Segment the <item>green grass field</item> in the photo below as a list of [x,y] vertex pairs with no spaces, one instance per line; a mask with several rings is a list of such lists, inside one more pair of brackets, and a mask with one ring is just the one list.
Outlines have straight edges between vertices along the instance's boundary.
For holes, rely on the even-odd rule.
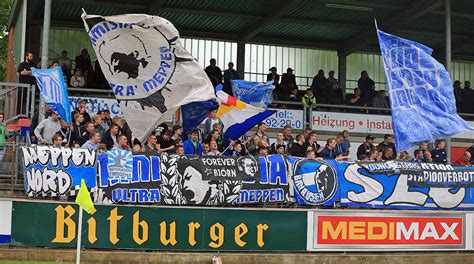
[[4,260],[0,260],[0,264],[44,264],[61,263],[74,263],[72,262],[52,262],[34,261],[14,261]]

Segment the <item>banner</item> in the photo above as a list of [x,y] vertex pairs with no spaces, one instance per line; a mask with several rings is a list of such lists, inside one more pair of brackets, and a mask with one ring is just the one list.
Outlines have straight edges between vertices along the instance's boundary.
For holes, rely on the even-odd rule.
[[341,190],[341,205],[372,208],[397,209],[474,209],[474,190],[471,183],[474,179],[474,167],[465,167],[446,165],[441,164],[388,161],[389,162],[365,163],[339,163],[340,169],[339,181]]
[[326,212],[321,211],[308,213],[308,251],[396,251],[457,250],[467,249],[467,240],[472,241],[472,234],[467,231],[472,224],[463,213],[426,213],[414,212],[409,214],[400,212],[358,211],[344,212],[334,210]]
[[421,44],[389,34],[377,29],[377,33],[386,76],[393,121],[396,149],[400,151],[406,150],[420,142],[431,142],[437,139],[452,136],[473,128],[468,125],[457,113],[452,81],[444,66],[431,56],[433,50]]
[[96,187],[96,151],[92,150],[72,148],[56,148],[49,146],[31,146],[29,147],[22,147],[23,167],[25,189],[27,196],[49,196],[53,197],[66,196],[74,196],[79,189],[81,183],[81,179],[84,179],[87,187],[92,189]]
[[268,155],[270,156],[260,157],[258,159],[260,171],[260,178],[249,180],[244,180],[243,185],[238,195],[236,203],[241,204],[256,204],[279,203],[285,203],[291,200],[290,198],[289,187],[290,173],[288,164],[285,157],[281,155]]
[[135,137],[143,143],[147,137],[159,124],[164,122],[181,106],[193,102],[204,101],[215,98],[214,89],[207,75],[195,59],[185,50],[180,41],[179,33],[170,21],[160,17],[141,14],[129,14],[105,17],[101,16],[82,14],[84,25],[92,44],[103,72],[118,101],[127,121]]
[[252,105],[256,107],[266,108],[273,100],[273,89],[276,87],[273,85],[273,81],[266,82],[266,83],[246,81],[247,80],[231,80],[232,90],[234,97],[244,102]]
[[307,205],[311,206],[318,205],[334,206],[335,201],[339,200],[339,191],[337,173],[338,164],[333,160],[328,160],[324,161],[312,159],[288,157],[289,162],[292,168],[292,177],[294,188],[294,193],[295,199],[298,205]]
[[81,99],[85,100],[86,104],[86,111],[92,115],[97,113],[98,111],[109,110],[111,117],[117,116],[123,116],[122,110],[121,112],[119,102],[114,98],[101,98],[85,97],[81,97],[69,96],[69,100],[71,108],[70,110],[71,112],[78,107],[78,101]]
[[65,121],[69,124],[72,124],[71,118],[71,113],[69,110],[69,106],[68,95],[67,91],[64,77],[62,72],[61,67],[57,67],[49,69],[38,69],[32,68],[32,75],[36,78],[39,89],[41,95],[45,101],[51,108],[54,111]]
[[[83,248],[119,249],[158,250],[228,251],[306,251],[307,219],[307,211],[284,210],[226,209],[222,208],[214,209],[194,208],[148,207],[126,206],[105,206],[97,205],[97,211],[91,215],[84,215],[81,242]],[[66,203],[25,202],[13,201],[12,234],[12,244],[19,246],[30,246],[76,248],[79,208],[76,204]]]
[[96,196],[96,203],[145,203],[195,205],[221,205],[237,203],[272,203],[288,201],[288,172],[284,156],[274,155],[258,159],[251,156],[234,157],[216,156],[197,157],[160,154],[153,152],[135,155],[125,151],[114,151],[99,155],[99,189]]

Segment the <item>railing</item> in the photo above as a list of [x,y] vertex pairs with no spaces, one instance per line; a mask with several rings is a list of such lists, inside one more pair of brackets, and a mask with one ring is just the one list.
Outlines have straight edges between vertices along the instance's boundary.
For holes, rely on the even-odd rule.
[[0,98],[2,102],[0,104],[1,111],[4,113],[5,122],[9,122],[17,118],[21,117],[32,118],[34,112],[35,92],[34,86],[28,84],[14,83],[10,83],[0,82]]
[[0,196],[7,196],[11,197],[20,195],[24,192],[23,175],[21,172],[21,168],[22,164],[20,156],[21,149],[20,148],[23,143],[18,140],[7,142],[4,149],[0,149]]

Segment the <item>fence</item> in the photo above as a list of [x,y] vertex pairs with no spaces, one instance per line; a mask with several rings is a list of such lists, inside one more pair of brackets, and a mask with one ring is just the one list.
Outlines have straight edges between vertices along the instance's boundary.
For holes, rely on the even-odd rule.
[[4,113],[5,122],[9,122],[19,117],[32,118],[34,113],[35,101],[35,91],[34,87],[28,84],[14,83],[8,83],[0,82],[0,112]]

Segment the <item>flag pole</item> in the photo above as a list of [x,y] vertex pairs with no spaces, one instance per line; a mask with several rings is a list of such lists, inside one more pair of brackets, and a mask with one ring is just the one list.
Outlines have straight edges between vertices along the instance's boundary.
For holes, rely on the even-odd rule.
[[81,245],[82,227],[83,210],[82,206],[79,206],[79,212],[78,229],[77,247],[76,250],[76,264],[80,264],[80,257]]
[[[445,63],[446,69],[451,76],[451,19],[451,15],[450,0],[445,0],[445,24],[446,22],[445,35],[446,50]],[[451,137],[447,137],[446,140],[446,145],[447,163],[451,165]]]

